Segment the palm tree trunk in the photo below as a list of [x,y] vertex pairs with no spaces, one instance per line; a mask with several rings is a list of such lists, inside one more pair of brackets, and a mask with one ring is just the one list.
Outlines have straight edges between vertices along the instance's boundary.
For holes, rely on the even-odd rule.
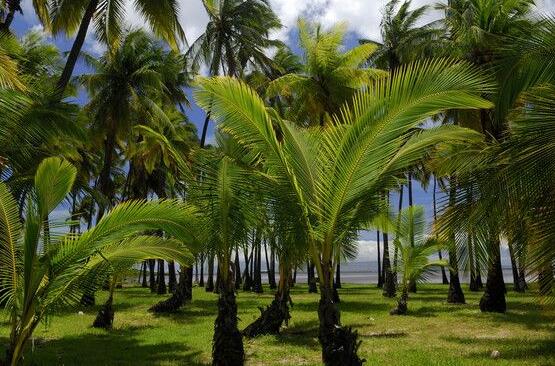
[[15,13],[18,12],[23,13],[20,4],[21,4],[21,0],[13,0],[9,1],[9,0],[7,2],[8,7],[8,11],[5,18],[3,22],[0,23],[0,34],[3,33],[9,33],[9,30],[15,16]]
[[81,23],[64,68],[57,84],[57,94],[61,100],[61,98],[69,82],[74,70],[77,61],[84,43],[88,30],[90,24],[98,5],[99,0],[91,0],[84,13]]
[[[454,232],[449,235],[451,235],[449,245],[449,258],[450,272],[449,287],[447,299],[447,303],[458,304],[465,304],[465,299],[460,282],[458,270],[458,261],[457,254],[455,246],[455,236]],[[449,202],[450,206],[454,206],[455,200],[456,190],[455,179],[451,178],[450,182],[449,195]]]
[[177,311],[186,303],[187,299],[193,297],[188,293],[188,287],[187,283],[188,281],[186,268],[181,267],[179,273],[179,281],[174,292],[171,297],[165,300],[161,301],[149,308],[149,312],[160,313],[171,313]]
[[237,245],[235,252],[235,259],[234,263],[235,267],[235,289],[237,289],[237,290],[241,288],[241,271],[239,259],[239,248]]
[[168,273],[169,277],[168,282],[168,289],[170,293],[174,293],[176,289],[177,283],[176,273],[175,262],[172,260],[168,262]]
[[320,280],[320,299],[318,307],[319,327],[319,340],[322,347],[322,360],[326,366],[334,366],[338,365],[353,366],[363,365],[363,361],[358,357],[357,352],[359,344],[357,332],[349,328],[345,328],[341,326],[340,317],[340,311],[337,304],[333,301],[333,273],[331,263],[321,263],[322,273]]
[[[437,201],[436,197],[437,191],[437,180],[434,175],[433,180],[433,213],[434,223],[437,222]],[[444,285],[449,284],[449,282],[446,273],[445,269],[442,265],[441,270],[442,278],[442,282]],[[438,249],[438,256],[441,261],[442,259],[442,251]]]
[[[388,233],[383,232],[383,268],[382,266],[383,272],[384,283],[383,292],[383,296],[387,297],[392,298],[396,296],[396,282],[394,274],[392,270],[390,260],[390,256],[388,242]],[[389,203],[389,194],[388,192],[386,198]]]
[[270,250],[270,258],[269,279],[269,283],[270,289],[275,289],[277,288],[275,272],[275,252],[273,247],[271,247]]
[[146,259],[145,261],[143,261],[142,281],[142,286],[143,288],[147,288],[148,287],[147,276],[147,269],[148,267]]
[[483,312],[494,312],[503,313],[506,311],[505,288],[501,263],[500,243],[498,238],[492,238],[490,245],[490,257],[487,280],[486,284],[485,291],[480,301],[480,310]]
[[245,356],[242,335],[238,328],[237,305],[236,303],[235,290],[232,278],[233,275],[229,268],[223,268],[222,261],[218,261],[218,269],[221,274],[219,283],[218,310],[218,314],[215,320],[212,353],[212,365],[217,366],[239,366],[243,365]]
[[315,273],[315,267],[314,263],[310,260],[308,261],[307,262],[307,272],[308,292],[311,293],[318,293],[316,282]]
[[[412,174],[409,170],[408,177],[408,183],[407,181],[408,191],[409,207],[413,207],[413,200],[412,179]],[[413,293],[417,293],[417,288],[416,281],[412,279],[409,282],[408,288],[409,292]],[[414,237],[414,233],[415,232],[411,231],[411,246],[414,246],[415,239]]]
[[475,257],[475,250],[474,245],[471,234],[469,234],[467,239],[468,243],[467,242],[469,257],[470,280],[469,287],[470,291],[475,292],[479,291],[478,282],[477,284],[476,267],[477,260]]
[[528,287],[527,283],[526,282],[526,277],[524,265],[524,259],[521,259],[519,262],[519,287],[523,290],[521,291],[526,291]]
[[253,291],[256,293],[263,293],[262,279],[261,270],[261,239],[259,231],[257,230],[256,240],[254,244],[255,246],[254,251],[255,249],[254,275],[254,284]]
[[380,241],[380,232],[378,229],[377,234],[377,260],[378,272],[378,276],[377,287],[379,288],[383,288],[383,281],[381,261]]
[[250,275],[249,269],[249,265],[253,266],[252,265],[252,250],[249,258],[248,250],[247,246],[244,250],[245,267],[244,276],[243,287],[243,291],[250,291],[252,287],[252,278]]
[[408,304],[407,306],[409,294],[407,283],[406,285],[403,285],[402,293],[398,301],[398,303],[396,307],[390,311],[390,315],[406,315],[408,310]]
[[150,292],[152,293],[156,293],[157,289],[157,284],[155,274],[155,266],[156,262],[155,259],[150,259],[148,260],[149,268],[149,282]]
[[109,297],[105,303],[100,309],[93,323],[93,327],[100,328],[108,330],[112,329],[113,325],[114,314],[113,305],[113,298],[115,287],[116,281],[115,277],[109,280],[110,285],[109,286]]
[[[275,278],[272,278],[272,275],[270,269],[270,263],[268,255],[267,244],[266,240],[264,240],[264,251],[265,255],[266,269],[268,280],[268,282],[270,289],[275,288],[276,284],[275,283]],[[272,285],[272,281],[274,281],[273,286]]]
[[509,240],[508,245],[512,271],[513,279],[513,287],[514,291],[519,292],[524,292],[524,289],[521,289],[520,286],[519,276],[516,257],[514,251],[514,244],[510,241]]
[[261,314],[257,319],[243,330],[243,335],[249,338],[253,338],[265,334],[278,334],[283,323],[287,325],[290,318],[291,318],[289,310],[290,296],[290,286],[289,288],[291,268],[285,266],[286,260],[280,260],[280,278],[278,288],[275,294],[274,299],[270,305],[264,309],[260,308]]
[[209,255],[208,253],[208,276],[206,284],[205,289],[206,292],[210,292],[214,291],[214,255],[210,253]]
[[158,261],[158,266],[157,283],[156,290],[157,294],[161,295],[167,293],[167,290],[165,278],[165,261],[160,259]]
[[200,272],[199,287],[203,287],[205,286],[204,275],[204,260],[205,256],[204,253],[201,253],[200,256]]
[[341,288],[342,287],[341,282],[341,271],[340,262],[338,261],[336,269],[336,276],[334,284],[334,288],[337,289]]

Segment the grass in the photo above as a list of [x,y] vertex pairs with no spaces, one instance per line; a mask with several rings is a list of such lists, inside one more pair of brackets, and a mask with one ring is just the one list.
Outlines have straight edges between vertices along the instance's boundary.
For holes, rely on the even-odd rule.
[[[468,304],[463,306],[447,305],[445,301],[447,288],[441,285],[420,286],[418,294],[412,295],[409,301],[409,316],[390,316],[387,311],[395,305],[394,299],[384,299],[380,291],[373,286],[346,285],[340,290],[342,322],[358,330],[362,341],[360,354],[372,365],[555,365],[555,309],[538,306],[533,295],[508,292],[508,314],[481,314],[478,308],[479,293],[465,292]],[[25,365],[205,365],[210,363],[211,345],[216,296],[196,287],[193,301],[180,312],[169,316],[157,316],[147,313],[147,308],[162,298],[141,288],[128,288],[117,291],[115,299],[116,316],[113,330],[109,332],[90,328],[98,308],[85,310],[82,316],[74,309],[51,316],[45,326],[40,326],[35,333],[34,352],[29,348],[25,358]],[[320,349],[317,338],[317,317],[316,310],[318,295],[307,293],[305,286],[296,285],[292,294],[294,305],[289,326],[280,336],[267,336],[245,342],[247,365],[320,365]],[[241,329],[258,315],[257,306],[268,304],[273,296],[268,289],[263,295],[239,292],[238,303]],[[5,320],[0,326],[0,340],[3,345],[7,343],[8,330]],[[492,350],[500,351],[500,359],[490,357]],[[102,302],[107,294],[100,292],[98,298]]]

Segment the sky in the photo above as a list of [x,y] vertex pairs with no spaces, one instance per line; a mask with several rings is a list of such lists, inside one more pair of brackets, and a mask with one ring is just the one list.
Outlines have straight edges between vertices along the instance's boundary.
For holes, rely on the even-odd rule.
[[[283,24],[283,28],[271,35],[285,42],[294,50],[298,50],[296,26],[298,18],[306,18],[320,22],[325,28],[344,21],[348,27],[348,34],[345,41],[345,49],[350,48],[357,44],[357,40],[361,38],[367,38],[379,41],[380,37],[379,26],[386,0],[268,0]],[[193,42],[203,32],[208,18],[200,0],[178,0],[181,9],[179,17],[189,43]],[[21,36],[31,29],[38,30],[42,29],[32,7],[32,0],[22,0],[23,15],[18,14],[14,22],[15,33]],[[370,260],[376,257],[375,232],[362,232],[360,238],[360,244],[359,260]],[[414,198],[415,204],[425,205],[427,216],[431,217],[431,191],[425,191],[416,183],[414,189]],[[427,5],[431,8],[424,18],[423,22],[433,21],[441,17],[441,13],[433,9],[434,4],[446,0],[412,0],[413,7]],[[131,0],[127,0],[126,22],[133,27],[142,27],[146,22],[134,11]],[[90,31],[84,46],[85,50],[94,55],[100,55],[105,48],[95,38]],[[194,104],[187,114],[189,118],[196,126],[200,134],[204,117],[204,112]],[[555,0],[536,0],[537,7],[536,12],[540,14],[555,14]],[[67,51],[71,48],[72,40],[63,36],[49,37],[63,52]],[[208,132],[208,143],[214,140],[213,135],[213,125]],[[85,69],[84,65],[78,64],[75,73],[82,73]],[[82,92],[77,102],[83,103],[86,97]],[[391,202],[397,202],[397,196],[393,196]]]

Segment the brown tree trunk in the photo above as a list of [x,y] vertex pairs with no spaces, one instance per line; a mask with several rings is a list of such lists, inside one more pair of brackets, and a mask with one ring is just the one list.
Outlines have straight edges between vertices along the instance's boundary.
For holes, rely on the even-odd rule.
[[378,276],[377,287],[379,288],[383,288],[384,280],[383,281],[382,269],[381,260],[380,241],[380,232],[378,229],[377,234],[377,258],[378,272]]
[[157,283],[155,274],[155,270],[156,260],[154,259],[150,259],[148,260],[149,270],[149,282],[150,292],[152,293],[156,293],[157,289]]
[[208,276],[205,288],[206,293],[207,292],[213,292],[214,290],[214,257],[212,253],[208,254]]
[[483,312],[493,312],[504,313],[506,310],[506,305],[505,294],[506,290],[503,275],[501,263],[500,245],[498,237],[491,240],[490,254],[491,256],[489,263],[488,273],[485,291],[480,301],[480,310]]
[[219,282],[218,311],[214,326],[214,331],[212,353],[212,365],[217,366],[240,366],[244,364],[245,356],[242,335],[238,328],[237,306],[235,295],[235,290],[232,278],[233,274],[229,270],[229,268],[221,268],[221,262],[217,268],[222,271],[228,271],[226,274],[222,274]]
[[332,268],[331,263],[322,263],[323,278],[320,278],[320,299],[318,308],[319,326],[319,340],[322,347],[322,360],[326,366],[336,366],[340,365],[349,366],[357,366],[362,365],[364,361],[359,358],[357,354],[359,344],[357,332],[349,328],[345,328],[341,326],[340,317],[340,311],[337,304],[333,300]]
[[165,278],[165,261],[160,259],[158,261],[158,273],[157,278],[156,293],[160,295],[168,293],[167,292],[167,290]]
[[85,41],[89,26],[98,6],[99,0],[91,0],[84,13],[80,26],[61,75],[57,85],[57,92],[61,100],[61,98],[66,88],[69,83],[82,48]]
[[170,293],[174,293],[176,289],[177,283],[176,273],[175,262],[172,260],[168,262],[168,270],[169,274],[168,283],[168,289]]
[[175,291],[170,298],[159,302],[151,307],[149,311],[156,313],[170,313],[178,311],[186,302],[188,298],[192,297],[187,293],[188,289],[187,283],[189,279],[187,277],[187,273],[186,269],[182,267],[179,272],[179,281],[176,287]]

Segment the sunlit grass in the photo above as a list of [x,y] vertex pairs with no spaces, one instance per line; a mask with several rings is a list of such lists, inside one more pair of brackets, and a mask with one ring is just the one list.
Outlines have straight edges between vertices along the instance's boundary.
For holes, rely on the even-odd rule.
[[[362,341],[360,354],[372,365],[555,365],[555,309],[540,307],[533,295],[508,292],[508,314],[481,314],[477,305],[481,294],[466,292],[468,305],[456,306],[445,304],[446,286],[436,285],[420,286],[418,294],[412,295],[409,301],[409,316],[393,317],[387,313],[395,304],[395,300],[382,298],[381,291],[372,286],[360,286],[350,285],[340,290],[342,322],[358,330]],[[48,324],[39,326],[35,334],[35,351],[26,353],[25,365],[204,365],[210,363],[211,345],[216,295],[195,287],[194,300],[179,313],[169,316],[155,316],[147,312],[147,308],[163,297],[150,294],[147,289],[127,288],[116,293],[114,330],[110,332],[90,328],[97,309],[84,309],[84,315],[78,315],[79,308],[50,317]],[[245,342],[247,365],[320,365],[320,349],[317,338],[318,325],[316,311],[318,295],[306,293],[306,287],[297,285],[293,290],[292,296],[294,303],[289,327],[279,336],[267,336]],[[240,292],[238,296],[240,326],[244,327],[259,314],[257,307],[268,304],[273,296],[267,289],[263,295]],[[7,341],[7,324],[3,322],[0,334],[3,346]],[[500,351],[500,359],[490,357],[492,350]],[[99,302],[105,298],[105,292],[99,292]]]

